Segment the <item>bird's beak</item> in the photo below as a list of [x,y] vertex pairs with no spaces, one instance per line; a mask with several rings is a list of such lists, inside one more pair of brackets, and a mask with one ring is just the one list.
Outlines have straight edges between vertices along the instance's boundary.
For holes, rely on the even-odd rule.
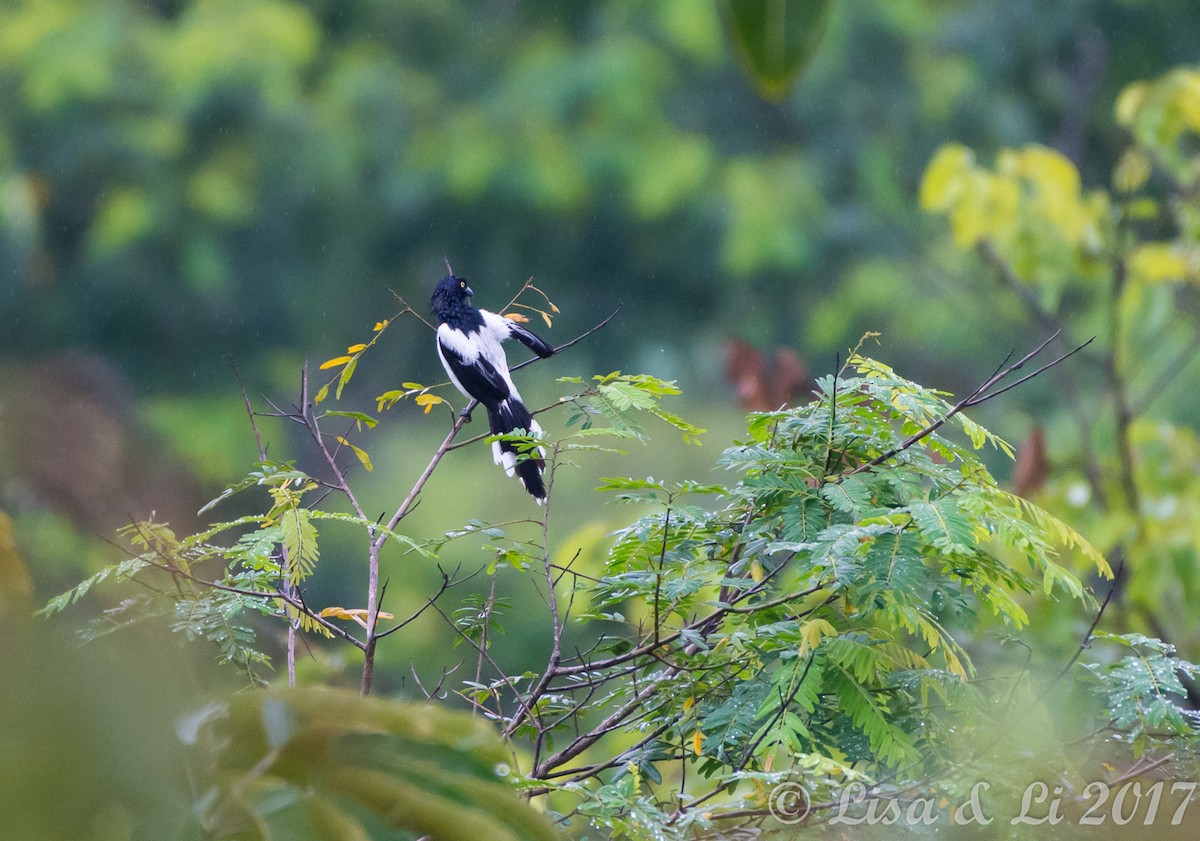
[[466,287],[464,291],[466,295],[466,296],[471,297],[473,296],[473,291],[469,286],[467,287]]

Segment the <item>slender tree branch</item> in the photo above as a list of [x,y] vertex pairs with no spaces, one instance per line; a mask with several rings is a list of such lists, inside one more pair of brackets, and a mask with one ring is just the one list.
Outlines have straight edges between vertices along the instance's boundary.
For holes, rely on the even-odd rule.
[[1125,554],[1122,547],[1118,547],[1120,557],[1107,593],[1103,601],[1098,608],[1088,629],[1074,653],[1048,687],[1047,691],[1063,678],[1090,644],[1094,634],[1118,587],[1122,581],[1126,560]]
[[[621,752],[611,759],[604,762],[587,766],[554,770],[544,775],[543,779],[557,779],[563,777],[572,777],[568,782],[575,783],[594,777],[604,771],[617,766],[657,739],[674,725],[675,721],[669,721],[656,728],[629,748]],[[530,798],[549,793],[552,789],[544,786],[530,789],[523,792],[525,797]]]
[[561,643],[563,628],[558,606],[554,573],[549,556],[548,525],[552,494],[553,465],[557,459],[557,450],[551,455],[547,492],[542,511],[542,558],[547,586],[547,603],[550,611],[552,624],[551,649],[547,664],[538,682],[533,688],[526,699],[521,702],[517,711],[501,732],[504,737],[509,737],[532,711],[556,673],[561,660]]
[[605,735],[618,727],[649,698],[659,691],[661,679],[650,682],[635,694],[631,700],[608,716],[588,733],[577,738],[559,752],[545,760],[534,769],[530,776],[536,779],[543,779],[549,771],[574,758],[597,742]]
[[979,405],[1012,389],[1054,367],[1092,343],[1091,339],[1011,383],[997,388],[1001,382],[1020,369],[1060,335],[1056,332],[1034,349],[1012,365],[999,370],[951,408],[946,415],[915,433],[899,445],[862,464],[837,479],[838,483],[847,478],[880,465],[910,448],[937,430],[964,409]]
[[1117,444],[1120,463],[1120,482],[1130,511],[1137,517],[1140,513],[1141,507],[1134,469],[1132,443],[1130,439],[1130,428],[1134,417],[1121,360],[1121,345],[1124,339],[1121,321],[1120,303],[1127,278],[1127,266],[1123,259],[1115,258],[1113,262],[1111,299],[1109,309],[1109,331],[1110,351],[1107,361],[1107,372],[1115,410]]
[[[1073,415],[1080,442],[1080,450],[1084,459],[1084,472],[1095,496],[1103,505],[1107,505],[1107,492],[1103,478],[1103,469],[1098,459],[1098,451],[1093,442],[1093,417],[1090,407],[1085,406],[1074,377],[1063,376],[1059,380]],[[1006,287],[1020,299],[1031,316],[1043,329],[1053,332],[1062,331],[1064,327],[1058,315],[1045,308],[1031,285],[1022,281],[990,242],[984,241],[977,247],[982,259],[994,269],[996,275]],[[1085,357],[1094,363],[1102,364],[1102,360]]]
[[[382,639],[404,628],[416,620],[442,596],[447,590],[476,576],[479,570],[461,579],[456,579],[442,571],[442,582],[437,591],[426,600],[425,604],[406,619],[382,632],[376,634],[376,639]],[[457,574],[458,568],[454,573]]]
[[1174,760],[1176,754],[1172,752],[1151,761],[1144,757],[1140,758],[1126,771],[1108,784],[1111,789],[1116,789],[1123,784],[1138,777],[1142,776]]
[[515,697],[519,697],[519,690],[513,681],[488,653],[485,648],[481,646],[458,626],[451,617],[446,614],[435,601],[431,606],[454,632],[474,649],[488,664],[508,687]]
[[252,407],[239,368],[231,355],[229,360],[234,372],[252,430],[255,438],[259,462],[266,462],[266,450],[263,444],[261,433],[258,427],[255,414]]

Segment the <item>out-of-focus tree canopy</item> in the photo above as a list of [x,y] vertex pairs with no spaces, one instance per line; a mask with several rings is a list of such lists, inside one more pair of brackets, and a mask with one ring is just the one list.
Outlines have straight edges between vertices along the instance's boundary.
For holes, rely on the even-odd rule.
[[1105,169],[1117,139],[1107,115],[1119,86],[1186,60],[1200,35],[1200,17],[1190,0],[832,2],[823,36],[794,93],[776,106],[756,96],[725,33],[724,5],[692,2],[550,3],[228,0],[6,0],[0,44],[0,312],[8,355],[79,345],[113,354],[151,388],[178,389],[181,376],[227,384],[220,356],[227,351],[251,365],[334,346],[389,308],[388,285],[421,306],[445,253],[490,301],[533,274],[578,323],[624,299],[623,325],[595,346],[668,350],[665,367],[683,369],[705,328],[828,355],[866,329],[884,329],[903,352],[944,340],[972,347],[962,315],[937,315],[915,294],[934,281],[909,279],[888,265],[907,256],[919,228],[910,200],[931,151],[950,137],[982,151],[1049,139],[1088,170]]

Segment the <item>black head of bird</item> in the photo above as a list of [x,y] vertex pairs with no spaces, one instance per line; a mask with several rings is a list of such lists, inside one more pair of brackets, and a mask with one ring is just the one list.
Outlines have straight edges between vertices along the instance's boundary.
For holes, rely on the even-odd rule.
[[456,316],[460,316],[473,309],[470,300],[474,293],[465,280],[452,274],[448,274],[439,281],[431,297],[430,306],[432,312],[439,322],[452,321]]

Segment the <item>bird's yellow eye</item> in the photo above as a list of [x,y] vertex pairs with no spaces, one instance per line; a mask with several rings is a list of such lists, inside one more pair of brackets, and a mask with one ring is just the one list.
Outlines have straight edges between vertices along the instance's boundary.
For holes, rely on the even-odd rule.
[[460,280],[460,288],[465,288],[466,286],[465,280]]

